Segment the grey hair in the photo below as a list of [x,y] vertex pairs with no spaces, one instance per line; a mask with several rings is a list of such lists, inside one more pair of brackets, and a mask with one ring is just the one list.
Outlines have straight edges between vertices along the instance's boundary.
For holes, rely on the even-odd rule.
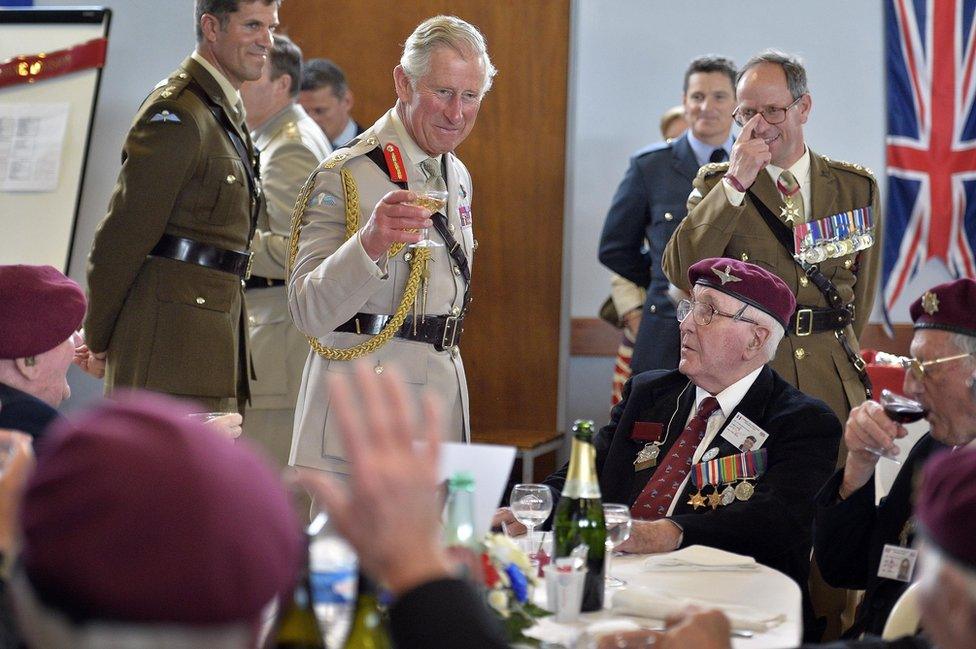
[[779,65],[785,74],[788,88],[794,101],[809,92],[806,70],[799,58],[775,49],[767,49],[757,54],[748,60],[739,71],[736,80],[736,87],[750,69],[764,63]]
[[763,346],[762,350],[766,358],[766,362],[772,361],[775,357],[780,343],[785,335],[785,329],[776,319],[767,313],[756,308],[750,306],[751,312],[748,317],[752,317],[762,326],[769,330],[770,334]]
[[951,342],[959,349],[961,353],[967,353],[976,355],[976,336],[972,336],[960,333],[953,333],[951,337]]
[[401,66],[413,85],[429,71],[431,53],[438,47],[450,47],[464,58],[473,55],[481,59],[484,71],[484,79],[481,96],[490,90],[493,78],[498,73],[488,55],[485,38],[477,28],[469,23],[454,16],[439,15],[431,18],[420,24],[406,40],[400,62]]

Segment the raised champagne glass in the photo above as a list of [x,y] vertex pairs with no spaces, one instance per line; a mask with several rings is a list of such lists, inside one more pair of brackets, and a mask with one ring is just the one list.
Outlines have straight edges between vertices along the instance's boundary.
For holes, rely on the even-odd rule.
[[[423,192],[417,194],[416,198],[408,204],[418,206],[429,211],[432,215],[436,212],[443,211],[447,204],[448,196],[448,190],[442,178],[434,177],[427,180]],[[423,238],[418,242],[410,245],[410,247],[424,248],[443,247],[444,244],[429,239],[429,228],[422,228]]]

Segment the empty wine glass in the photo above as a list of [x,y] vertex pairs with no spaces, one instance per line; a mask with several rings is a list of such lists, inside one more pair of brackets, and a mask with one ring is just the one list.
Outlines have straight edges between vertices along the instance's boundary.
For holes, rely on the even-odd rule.
[[540,484],[518,484],[513,487],[510,498],[510,507],[515,518],[527,528],[527,538],[531,540],[533,531],[536,526],[542,523],[548,518],[553,506],[552,492],[547,486]]
[[610,575],[612,551],[630,537],[632,526],[632,519],[629,507],[623,504],[605,503],[603,507],[605,522],[607,533],[606,539],[607,549],[605,563],[605,587],[622,587],[626,582]]
[[[443,210],[447,204],[448,196],[448,190],[442,178],[438,177],[431,177],[425,184],[423,193],[418,193],[415,199],[409,202],[410,205],[419,206],[433,213]],[[443,247],[444,244],[429,239],[429,228],[422,228],[422,240],[409,246],[420,248]]]

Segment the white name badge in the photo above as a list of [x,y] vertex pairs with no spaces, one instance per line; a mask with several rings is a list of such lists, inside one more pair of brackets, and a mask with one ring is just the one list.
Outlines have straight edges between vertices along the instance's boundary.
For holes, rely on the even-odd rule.
[[912,580],[918,554],[917,550],[896,545],[885,544],[877,575],[882,578],[886,578],[908,583]]
[[721,437],[743,452],[759,449],[770,435],[740,412],[726,425]]

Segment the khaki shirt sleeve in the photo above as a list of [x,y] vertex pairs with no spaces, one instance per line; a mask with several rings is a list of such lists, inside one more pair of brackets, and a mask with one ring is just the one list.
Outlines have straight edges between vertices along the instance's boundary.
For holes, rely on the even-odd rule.
[[617,274],[613,274],[611,280],[611,297],[615,308],[617,312],[621,316],[631,311],[642,307],[646,298],[646,290],[636,284]]
[[252,274],[277,279],[285,279],[289,248],[291,220],[297,196],[309,175],[319,163],[315,156],[299,139],[287,139],[274,144],[262,153],[261,166],[265,207],[252,243],[253,257]]
[[[84,324],[86,342],[93,353],[106,351],[112,337],[116,321],[131,287],[147,256],[164,233],[176,202],[199,162],[201,144],[200,129],[191,112],[171,102],[157,101],[140,114],[130,131],[123,148],[124,160],[107,214],[98,226],[88,260],[89,305]],[[180,122],[164,120],[152,121],[152,117],[165,110],[178,117]]]
[[662,260],[663,271],[671,283],[686,292],[691,292],[687,276],[688,268],[701,259],[722,256],[746,208],[744,203],[737,206],[730,205],[719,174],[708,176],[700,174],[696,178],[687,204],[688,213],[676,229],[665,249]]
[[[335,328],[356,314],[372,295],[388,284],[390,279],[383,269],[386,263],[385,252],[378,263],[369,258],[359,240],[358,234],[346,240],[345,231],[345,201],[339,169],[327,169],[319,172],[304,212],[295,263],[289,281],[289,309],[297,329],[318,339],[332,332]],[[370,216],[373,206],[360,203],[360,227],[364,225]]]
[[858,275],[854,287],[855,320],[853,327],[856,336],[860,339],[863,331],[871,316],[874,302],[878,289],[881,257],[883,242],[882,225],[883,221],[880,205],[879,189],[875,180],[870,178],[872,199],[871,203],[875,226],[875,243],[860,254]]

